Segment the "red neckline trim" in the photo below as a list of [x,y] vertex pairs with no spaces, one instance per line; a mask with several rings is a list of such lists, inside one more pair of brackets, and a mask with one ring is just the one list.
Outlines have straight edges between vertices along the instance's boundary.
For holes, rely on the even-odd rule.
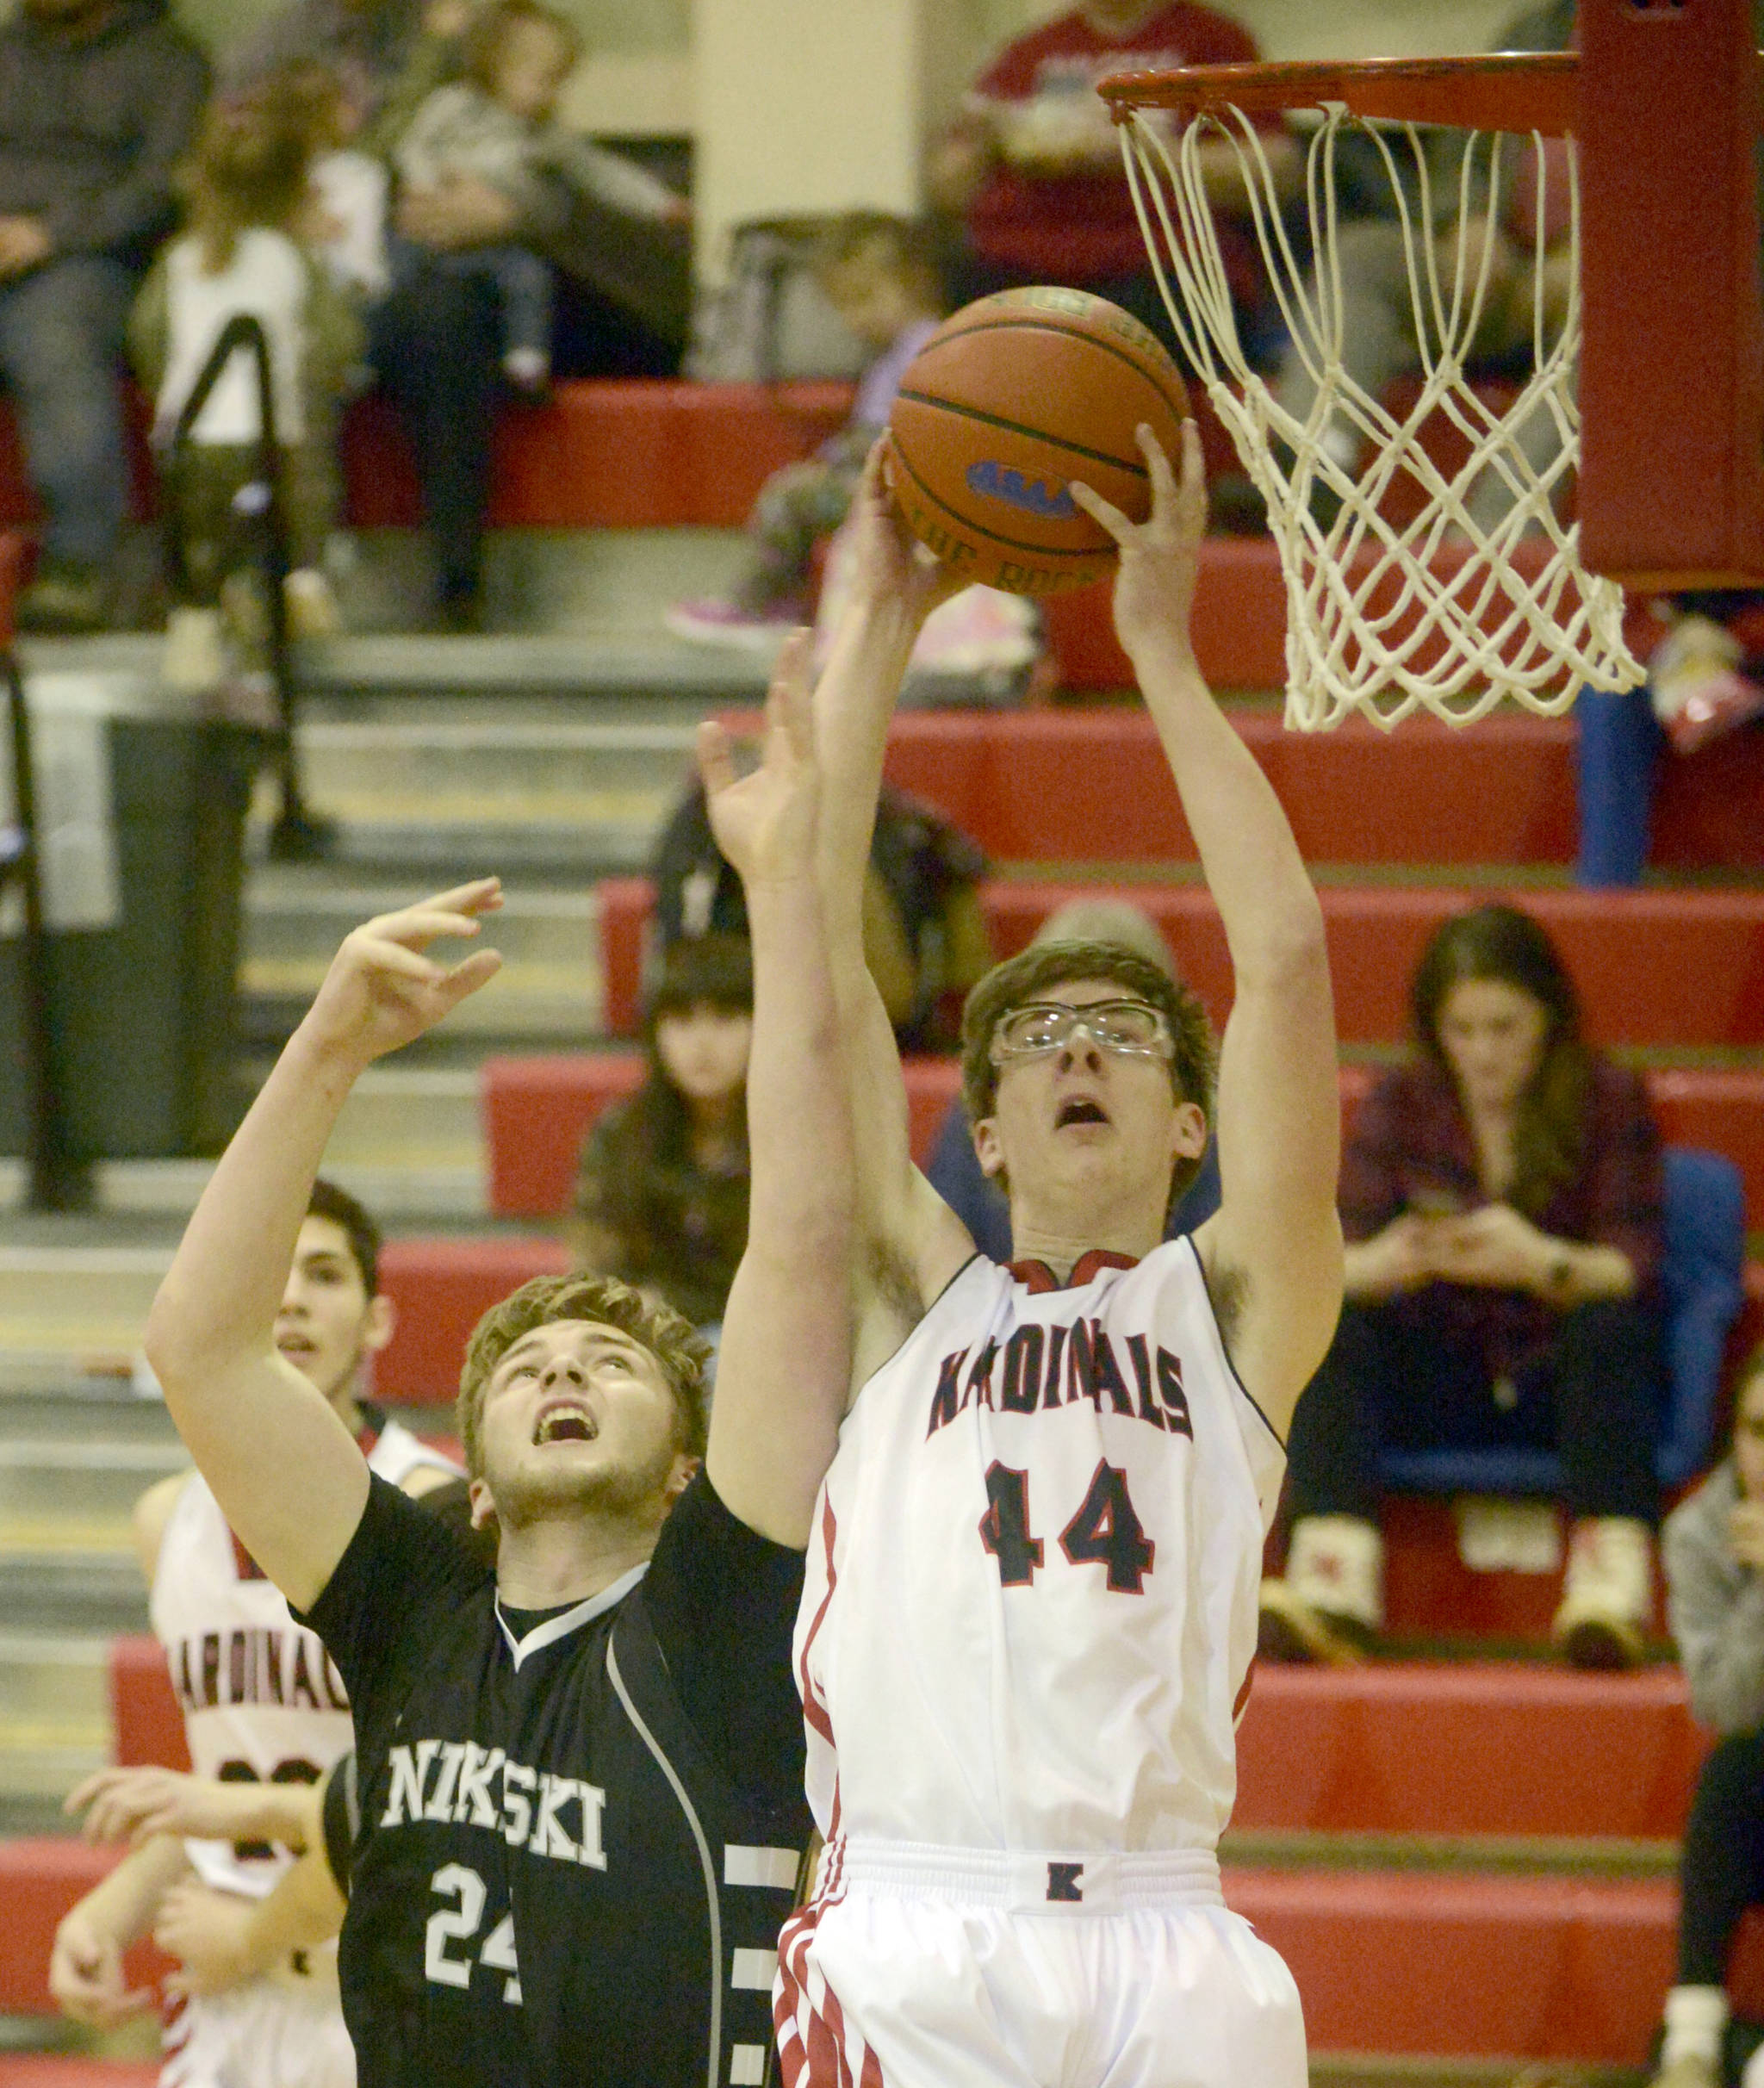
[[1138,1258],[1108,1250],[1095,1249],[1087,1251],[1075,1262],[1069,1277],[1063,1284],[1046,1263],[1035,1258],[1013,1261],[1008,1265],[1014,1278],[1034,1295],[1085,1286],[1105,1269],[1129,1270],[1136,1266]]

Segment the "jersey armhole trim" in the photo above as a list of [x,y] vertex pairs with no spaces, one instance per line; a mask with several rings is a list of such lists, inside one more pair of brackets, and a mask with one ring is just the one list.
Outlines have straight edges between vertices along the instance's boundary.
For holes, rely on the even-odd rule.
[[990,1260],[977,1246],[952,1274],[934,1298],[929,1301],[918,1321],[906,1333],[892,1352],[872,1370],[853,1395],[847,1410],[848,1414],[854,1411],[864,1391],[892,1364],[932,1313],[975,1263]]
[[1233,1385],[1260,1420],[1284,1457],[1287,1453],[1287,1445],[1257,1401],[1244,1383],[1226,1341],[1213,1298],[1203,1260],[1191,1234],[1183,1234],[1177,1243],[1187,1248],[1193,1258],[1215,1331],[1221,1354]]

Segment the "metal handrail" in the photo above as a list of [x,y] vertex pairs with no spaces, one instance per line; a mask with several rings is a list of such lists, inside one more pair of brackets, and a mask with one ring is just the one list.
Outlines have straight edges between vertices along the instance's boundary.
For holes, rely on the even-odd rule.
[[[268,599],[270,669],[275,700],[275,763],[281,791],[278,830],[311,831],[316,823],[306,805],[300,781],[293,726],[297,684],[288,629],[285,583],[290,567],[280,447],[276,436],[270,346],[262,321],[252,313],[239,313],[226,321],[188,395],[165,444],[166,458],[174,466],[224,370],[241,348],[250,354],[255,371],[258,408],[258,476],[253,483],[262,487],[262,563]],[[178,475],[173,468],[162,474],[166,503],[165,541],[170,576],[176,589],[187,592],[189,579],[178,505]]]

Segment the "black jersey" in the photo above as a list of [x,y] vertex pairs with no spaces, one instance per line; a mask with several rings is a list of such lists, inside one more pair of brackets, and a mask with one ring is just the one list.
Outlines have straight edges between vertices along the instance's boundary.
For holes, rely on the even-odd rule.
[[601,1593],[515,1636],[495,1600],[494,1577],[398,1491],[376,1481],[359,1528],[311,1614],[346,1682],[357,1725],[356,1832],[340,1962],[343,2001],[363,2088],[719,2088],[766,2079],[774,1952],[809,1831],[790,1639],[802,1582],[802,1556],[763,1539],[730,1514],[700,1474],[666,1523],[652,1560]]

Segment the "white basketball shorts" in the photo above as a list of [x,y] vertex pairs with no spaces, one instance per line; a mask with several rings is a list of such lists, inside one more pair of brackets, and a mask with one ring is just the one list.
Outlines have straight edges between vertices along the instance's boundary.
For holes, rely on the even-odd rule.
[[1204,1853],[1071,1857],[833,1841],[823,1854],[816,1895],[782,1931],[774,2009],[783,2088],[1307,2088],[1301,2004],[1288,1967],[1221,1898],[1216,1859]]
[[223,1994],[190,2000],[165,2027],[159,2088],[356,2088],[355,2055],[343,2018],[334,1981],[314,1980],[315,1993],[285,1978],[258,1979]]

